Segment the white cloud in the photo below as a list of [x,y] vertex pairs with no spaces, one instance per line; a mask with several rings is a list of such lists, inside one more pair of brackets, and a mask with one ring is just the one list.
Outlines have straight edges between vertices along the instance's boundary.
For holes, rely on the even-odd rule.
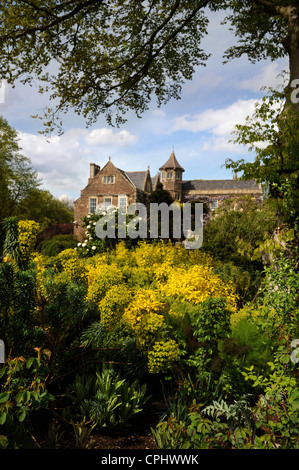
[[[43,186],[50,189],[53,194],[57,196],[68,193],[71,197],[76,197],[80,194],[80,190],[86,185],[89,171],[89,163],[97,160],[101,148],[105,146],[105,153],[108,161],[109,150],[113,150],[114,146],[120,147],[129,146],[137,139],[127,131],[121,131],[113,134],[112,130],[104,128],[89,131],[79,128],[77,129],[72,129],[60,136],[55,135],[47,138],[42,135],[23,132],[18,132],[22,153],[30,158],[33,167],[38,173],[42,180]],[[110,145],[111,149],[106,148]]]
[[228,136],[233,130],[236,124],[242,124],[247,116],[252,114],[255,108],[257,101],[256,99],[251,99],[249,100],[239,100],[228,107],[216,110],[212,109],[209,109],[199,114],[196,114],[192,116],[185,114],[187,115],[180,116],[174,119],[174,123],[172,127],[172,131],[184,130],[195,133],[203,131],[208,131],[215,135],[224,136]]
[[129,146],[133,144],[137,140],[136,136],[125,130],[120,131],[114,134],[112,129],[106,128],[99,128],[86,133],[85,138],[86,143],[91,146],[98,146],[115,145],[124,147],[125,146]]
[[276,88],[279,86],[283,85],[285,77],[282,76],[282,71],[278,62],[271,62],[263,67],[260,73],[254,76],[242,81],[237,85],[240,89],[247,90],[255,92],[260,91],[263,87],[270,88],[268,87]]
[[237,145],[232,142],[226,138],[220,137],[213,137],[208,140],[208,141],[204,143],[201,149],[203,151],[221,151],[225,152],[227,151],[231,153],[243,153],[244,150],[243,147]]
[[164,117],[166,113],[161,109],[156,109],[152,111],[152,113],[153,115],[158,116]]
[[252,115],[258,100],[254,99],[248,100],[239,100],[225,108],[216,110],[209,109],[193,116],[187,115],[183,115],[175,118],[171,131],[188,131],[194,134],[202,133],[205,141],[201,150],[230,151],[240,152],[240,147],[229,141],[233,139],[233,132],[237,124],[244,124],[247,116]]

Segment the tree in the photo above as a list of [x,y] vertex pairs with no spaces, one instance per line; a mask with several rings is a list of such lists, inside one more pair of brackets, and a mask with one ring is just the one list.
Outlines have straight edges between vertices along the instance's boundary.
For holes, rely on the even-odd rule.
[[[263,269],[262,256],[259,248],[261,244],[269,239],[276,225],[273,209],[268,201],[257,203],[249,197],[241,197],[238,199],[224,200],[216,212],[216,216],[210,219],[206,224],[204,228],[203,241],[203,250],[211,253],[214,259],[228,262],[232,262],[236,265],[248,269]],[[235,211],[232,206],[236,206]]]
[[273,60],[288,55],[290,62],[290,88],[299,76],[299,9],[297,0],[247,0],[240,2],[236,0],[174,0],[170,2],[155,0],[144,2],[137,0],[49,0],[41,2],[37,0],[8,0],[1,5],[0,18],[0,54],[1,58],[0,79],[4,79],[13,84],[19,79],[26,84],[38,79],[41,84],[40,91],[49,91],[51,98],[57,100],[54,108],[45,110],[45,132],[49,132],[57,126],[63,126],[59,116],[70,108],[83,115],[89,125],[104,113],[109,124],[125,122],[124,116],[128,110],[134,110],[139,117],[147,108],[154,93],[160,106],[172,98],[179,98],[183,82],[191,79],[196,66],[204,65],[210,55],[200,48],[201,39],[207,34],[209,11],[228,10],[228,19],[240,39],[238,45],[230,48],[225,55],[228,60],[246,54],[252,62],[268,57]]
[[73,210],[69,201],[65,199],[61,201],[57,199],[48,191],[40,188],[41,181],[39,180],[36,172],[32,169],[30,159],[22,154],[19,145],[17,133],[8,123],[5,119],[0,116],[0,248],[3,244],[5,235],[5,229],[3,223],[5,219],[15,217],[19,220],[31,219],[40,224],[41,230],[47,227],[52,223],[69,223],[73,222]]
[[23,220],[29,219],[39,223],[42,230],[48,227],[49,225],[57,223],[73,223],[73,212],[72,208],[67,206],[64,201],[61,201],[55,198],[48,190],[44,190],[37,188],[33,188],[22,201],[19,206],[18,213],[19,218]]
[[158,182],[155,190],[149,195],[148,200],[149,203],[155,203],[160,204],[165,202],[166,204],[171,205],[174,201],[172,197],[169,192],[170,191],[165,190],[162,183]]
[[226,160],[226,167],[243,173],[242,178],[247,179],[254,179],[258,182],[266,185],[266,195],[277,201],[277,214],[279,222],[285,222],[295,229],[295,233],[299,234],[299,164],[298,159],[299,137],[299,120],[297,110],[291,107],[285,113],[286,99],[285,92],[270,90],[269,95],[263,98],[262,102],[256,106],[253,116],[248,117],[245,124],[236,126],[236,143],[249,146],[249,150],[255,152],[255,158],[253,162],[247,162],[243,159],[235,162],[230,159]]
[[30,166],[30,160],[20,153],[20,149],[18,141],[17,133],[8,123],[5,119],[0,116],[0,225],[0,244],[3,243],[4,232],[2,223],[5,218],[11,216],[16,215],[18,208],[21,203],[33,189],[37,189],[40,183],[35,172]]

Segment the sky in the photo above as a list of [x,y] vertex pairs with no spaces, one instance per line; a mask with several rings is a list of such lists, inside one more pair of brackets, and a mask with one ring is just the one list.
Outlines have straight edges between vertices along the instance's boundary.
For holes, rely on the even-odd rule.
[[223,166],[227,157],[236,160],[243,158],[247,161],[251,161],[255,158],[247,149],[231,142],[234,125],[244,123],[246,116],[251,115],[254,110],[255,103],[264,96],[263,86],[274,87],[282,84],[281,72],[289,69],[286,58],[273,62],[265,60],[252,65],[245,56],[223,65],[223,55],[226,49],[237,42],[233,34],[227,27],[220,24],[223,15],[216,13],[209,13],[210,22],[209,33],[201,45],[205,52],[212,54],[205,67],[200,67],[196,70],[192,80],[184,84],[180,100],[173,100],[158,109],[154,98],[148,111],[143,114],[141,119],[137,118],[133,112],[127,115],[128,121],[118,128],[110,127],[103,118],[91,127],[87,128],[83,117],[79,117],[71,112],[63,117],[64,134],[60,136],[53,134],[50,138],[42,135],[37,131],[42,130],[41,121],[30,116],[42,113],[42,110],[50,104],[47,96],[38,94],[38,83],[32,86],[18,85],[14,88],[5,85],[0,96],[0,113],[18,133],[20,146],[23,154],[30,158],[32,166],[37,172],[42,181],[42,188],[49,190],[55,197],[62,198],[66,196],[74,200],[80,196],[80,192],[87,184],[90,163],[96,163],[103,167],[109,159],[119,168],[126,171],[137,171],[149,169],[153,177],[168,159],[173,149],[179,162],[185,170],[182,179],[232,179],[231,170],[226,170]]

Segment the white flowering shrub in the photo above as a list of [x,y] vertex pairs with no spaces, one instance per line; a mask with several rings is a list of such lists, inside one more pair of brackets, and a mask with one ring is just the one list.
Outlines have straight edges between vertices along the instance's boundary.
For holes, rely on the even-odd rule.
[[[107,216],[107,212],[104,211],[100,214],[97,213],[89,214],[82,219],[83,225],[85,228],[85,234],[84,238],[82,242],[78,242],[76,249],[80,256],[89,257],[94,255],[105,251],[110,248],[114,248],[119,240],[124,240],[127,246],[135,245],[138,241],[138,239],[135,240],[128,237],[119,239],[118,236],[118,209],[116,208],[110,212],[110,216],[115,219],[115,238],[111,237],[99,238],[96,233],[96,225],[100,218]],[[133,218],[126,215],[126,225],[129,221],[129,218]],[[127,228],[126,231],[127,234]]]

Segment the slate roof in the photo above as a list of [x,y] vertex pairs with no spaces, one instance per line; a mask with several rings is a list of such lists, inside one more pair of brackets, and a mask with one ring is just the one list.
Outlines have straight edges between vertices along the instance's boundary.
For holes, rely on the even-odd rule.
[[198,191],[213,190],[236,190],[240,189],[249,190],[258,190],[259,186],[255,180],[237,180],[231,179],[233,180],[191,180],[182,182],[182,187],[183,191],[194,190]]
[[185,171],[183,167],[179,164],[175,156],[174,151],[173,151],[168,160],[164,165],[159,168],[160,170],[164,170],[169,168],[170,169],[180,169],[183,171]]
[[124,172],[125,174],[133,184],[136,187],[141,190],[143,190],[144,186],[145,179],[146,177],[147,171],[136,171],[134,172]]
[[159,173],[158,173],[153,177],[151,177],[152,189],[155,190],[155,187],[157,183],[158,183],[160,178],[159,177]]

